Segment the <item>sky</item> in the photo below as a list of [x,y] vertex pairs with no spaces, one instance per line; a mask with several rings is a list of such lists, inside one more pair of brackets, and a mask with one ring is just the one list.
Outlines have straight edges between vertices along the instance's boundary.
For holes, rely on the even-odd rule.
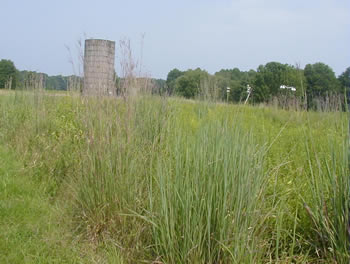
[[116,41],[116,69],[118,74],[122,57],[119,47],[119,41],[127,39],[131,41],[132,49],[135,59],[139,63],[142,72],[155,78],[166,78],[168,72],[175,68],[182,70],[199,67],[213,73],[222,69],[231,69],[236,67],[242,70],[256,69],[259,65],[274,61],[303,67],[309,63],[322,62],[328,64],[339,76],[350,64],[350,0],[171,0],[95,0],[0,0],[1,23],[0,30],[0,59],[11,59],[19,70],[29,70],[48,73],[50,75],[70,75],[79,73],[79,55],[78,41],[87,38],[107,39]]

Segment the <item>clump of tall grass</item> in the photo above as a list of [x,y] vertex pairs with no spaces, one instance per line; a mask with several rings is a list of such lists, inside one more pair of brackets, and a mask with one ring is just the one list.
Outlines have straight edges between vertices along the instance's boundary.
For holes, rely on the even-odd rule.
[[80,233],[86,234],[87,238],[95,242],[111,239],[121,248],[126,255],[131,254],[128,258],[135,261],[141,253],[145,258],[147,250],[142,246],[150,242],[149,229],[141,219],[130,216],[130,212],[136,212],[142,215],[147,208],[147,192],[148,178],[152,169],[152,160],[157,155],[161,139],[160,139],[164,125],[167,121],[170,110],[165,101],[160,99],[138,98],[123,100],[108,98],[90,98],[83,98],[85,107],[79,113],[79,118],[84,131],[84,139],[79,151],[79,160],[75,161],[80,165],[74,178],[68,184],[71,190],[72,206],[71,214]]
[[176,122],[168,128],[170,138],[167,142],[163,153],[156,158],[156,171],[151,180],[149,194],[150,211],[147,219],[152,225],[153,238],[157,254],[167,263],[254,263],[261,258],[261,251],[259,247],[261,227],[265,215],[262,213],[264,194],[265,175],[263,169],[264,148],[257,145],[250,133],[242,130],[239,123],[231,123],[224,119],[214,122],[206,122],[192,135],[186,133],[186,129],[181,128],[180,122]]
[[328,147],[324,153],[315,152],[316,139],[310,137],[306,144],[307,159],[308,187],[310,191],[309,203],[305,202],[304,206],[311,221],[312,226],[317,235],[313,240],[316,247],[316,252],[322,255],[327,255],[334,259],[337,263],[348,263],[350,258],[349,250],[350,228],[349,230],[350,189],[349,166],[348,160],[349,156],[348,121],[346,118],[339,128],[342,134],[343,141],[339,142],[334,139],[329,139]]

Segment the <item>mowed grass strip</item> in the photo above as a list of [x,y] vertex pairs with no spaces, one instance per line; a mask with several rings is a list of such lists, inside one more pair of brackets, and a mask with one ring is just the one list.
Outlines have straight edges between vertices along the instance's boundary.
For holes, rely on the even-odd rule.
[[59,222],[55,208],[50,202],[48,197],[40,189],[40,187],[24,169],[21,163],[13,153],[4,147],[0,145],[0,263],[79,263],[83,261],[78,250],[65,235]]

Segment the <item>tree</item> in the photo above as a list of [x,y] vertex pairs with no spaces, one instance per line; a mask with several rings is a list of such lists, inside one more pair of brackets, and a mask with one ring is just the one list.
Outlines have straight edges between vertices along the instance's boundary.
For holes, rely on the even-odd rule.
[[4,60],[4,59],[0,61],[0,89],[3,88],[5,88],[8,83],[11,83],[11,89],[13,89],[16,87],[17,75],[17,70],[14,64],[11,60]]
[[67,90],[67,80],[68,78],[61,75],[53,76],[51,76],[45,75],[45,81],[46,79],[45,85],[46,83],[45,88],[49,90]]
[[350,107],[350,67],[348,67],[338,78],[338,80],[342,89],[342,93],[343,91],[346,95],[346,97],[348,108],[349,111]]
[[308,64],[305,66],[304,73],[306,80],[308,97],[325,96],[328,94],[335,93],[339,91],[339,83],[337,79],[333,70],[327,65],[323,63],[319,62],[314,64]]
[[168,73],[166,83],[168,87],[168,92],[170,95],[174,93],[175,87],[175,83],[176,79],[183,75],[185,73],[175,68]]
[[252,100],[257,103],[264,102],[268,101],[269,98],[271,93],[269,87],[266,83],[264,76],[265,74],[265,70],[263,65],[260,65],[257,70],[257,73],[254,79],[253,86],[252,96]]
[[278,63],[279,62],[270,62],[265,65],[260,65],[257,70],[257,74],[255,76],[253,84],[253,100],[256,102],[264,102],[268,101],[273,97],[278,96],[286,91],[280,89],[281,85],[284,85],[296,88],[294,95],[299,96],[303,95],[303,89],[305,81],[303,76],[297,68],[291,65]]
[[193,98],[199,95],[201,91],[201,81],[206,78],[208,78],[209,74],[205,71],[203,71],[199,68],[195,69],[197,70],[190,70],[186,71],[183,75],[177,78],[175,82],[175,93],[180,96],[182,96],[186,98]]
[[152,84],[151,93],[153,94],[164,95],[166,92],[166,81],[162,79],[151,79]]
[[247,84],[251,84],[253,80],[256,73],[253,69],[247,72],[241,71],[237,68],[233,69],[229,69],[221,70],[215,73],[215,75],[220,92],[221,98],[222,100],[226,100],[227,96],[227,87],[230,87],[229,101],[238,102],[242,101],[247,95]]
[[346,89],[346,91],[349,91],[350,89],[350,67],[348,67],[338,78],[339,84],[340,82],[341,87]]
[[308,108],[318,108],[322,106],[322,103],[326,97],[339,92],[340,88],[339,82],[336,77],[334,71],[327,65],[323,63],[319,62],[314,64],[308,64],[305,66],[304,73],[306,81],[307,105]]

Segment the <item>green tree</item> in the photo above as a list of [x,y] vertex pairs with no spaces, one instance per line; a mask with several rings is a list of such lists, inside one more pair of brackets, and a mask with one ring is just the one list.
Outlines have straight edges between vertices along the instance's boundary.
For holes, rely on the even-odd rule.
[[[230,79],[227,75],[215,73],[216,82],[219,92],[219,98],[222,100],[226,100],[226,91],[227,87],[233,87]],[[232,99],[230,98],[229,98],[230,100]]]
[[338,75],[338,80],[342,90],[346,95],[347,104],[348,106],[348,111],[350,108],[350,67],[348,67],[339,77]]
[[208,77],[210,75],[205,71],[204,71],[199,68],[195,69],[197,70],[190,70],[186,71],[183,75],[177,78],[175,82],[175,93],[180,96],[182,96],[186,98],[193,98],[199,95],[201,91],[201,81]]
[[314,64],[308,64],[305,66],[304,73],[306,80],[308,97],[312,98],[316,96],[325,96],[328,94],[339,92],[339,83],[337,79],[333,70],[327,65],[323,63],[319,62]]
[[303,95],[303,88],[305,84],[305,80],[303,74],[300,74],[300,70],[295,67],[291,65],[286,64],[282,64],[278,62],[270,62],[265,65],[260,65],[257,70],[257,74],[255,76],[253,84],[253,100],[256,102],[264,102],[269,101],[271,97],[278,96],[282,93],[285,93],[286,91],[280,89],[281,85],[284,85],[296,88],[295,95],[299,96]]
[[185,73],[175,68],[169,72],[167,76],[166,83],[168,87],[168,94],[172,95],[174,93],[175,89],[175,85],[176,79],[183,75]]
[[17,70],[14,64],[11,60],[6,60],[2,59],[0,62],[0,89],[5,87],[8,83],[10,80],[11,84],[11,89],[12,89],[16,88],[17,76]]
[[251,84],[254,79],[256,73],[253,69],[247,72],[241,71],[237,68],[233,69],[224,69],[219,71],[215,73],[215,75],[222,100],[226,100],[227,96],[227,87],[231,87],[230,88],[229,100],[235,102],[239,102],[243,100],[247,95],[247,84]]
[[166,81],[162,79],[151,79],[152,85],[151,93],[153,94],[164,95],[166,93],[166,89],[167,85],[166,86]]
[[263,65],[260,65],[257,70],[257,73],[254,80],[253,85],[252,97],[253,101],[257,103],[262,102],[268,101],[269,98],[271,93],[269,87],[266,83],[267,83],[264,77],[265,73],[265,69]]
[[46,83],[45,88],[49,90],[67,90],[67,77],[65,77],[61,75],[54,76],[50,76],[46,75],[45,77]]
[[25,71],[18,71],[17,77],[18,75],[17,84],[17,88],[18,88],[22,89],[27,88],[31,89],[40,84],[44,85],[48,77],[48,75],[43,73],[39,73],[34,71],[27,71],[23,70]]
[[338,80],[340,84],[343,89],[345,88],[347,92],[348,91],[350,90],[350,67],[348,67],[338,78]]

